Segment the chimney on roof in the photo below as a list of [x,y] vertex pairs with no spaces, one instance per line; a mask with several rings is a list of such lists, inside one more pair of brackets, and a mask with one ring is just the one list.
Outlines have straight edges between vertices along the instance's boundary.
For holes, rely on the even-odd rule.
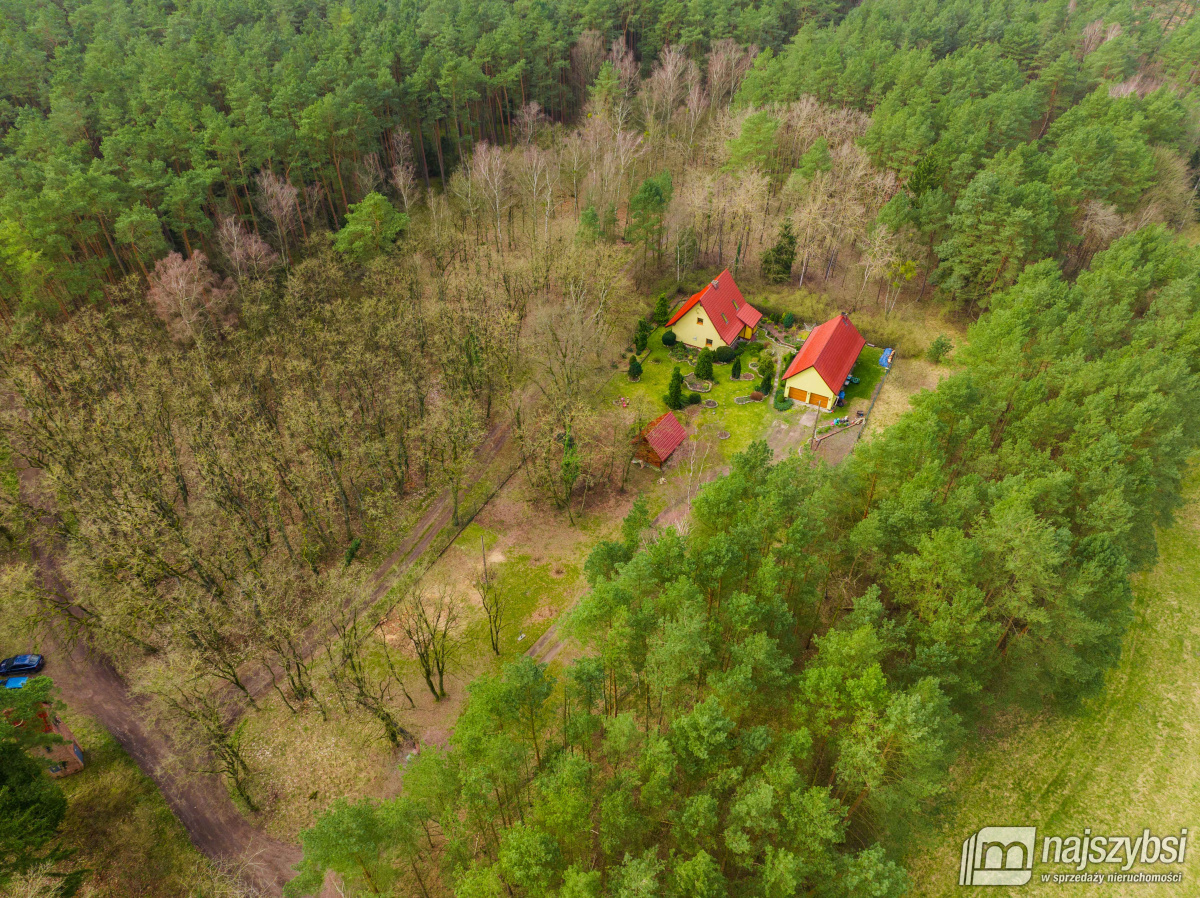
[[715,289],[719,289],[719,279],[715,279],[711,282],[711,286]]

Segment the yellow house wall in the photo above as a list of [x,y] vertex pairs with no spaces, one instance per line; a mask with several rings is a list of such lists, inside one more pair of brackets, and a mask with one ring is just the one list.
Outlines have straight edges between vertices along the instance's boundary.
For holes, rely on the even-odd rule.
[[837,392],[832,392],[814,368],[810,366],[794,375],[785,382],[785,396],[788,389],[795,388],[803,390],[808,394],[814,393],[827,397],[831,408]]
[[[709,319],[707,314],[698,302],[697,305],[681,318],[672,328],[680,341],[691,347],[706,348],[706,340],[712,339],[711,349],[726,345]],[[697,324],[697,318],[703,319],[704,324]]]
[[741,332],[740,336],[745,339],[752,340],[754,334],[754,330],[748,326],[744,326]]

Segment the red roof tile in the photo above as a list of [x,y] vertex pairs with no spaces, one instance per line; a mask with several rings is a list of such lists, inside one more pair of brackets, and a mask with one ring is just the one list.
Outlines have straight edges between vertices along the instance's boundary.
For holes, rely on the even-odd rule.
[[686,433],[683,427],[671,412],[667,412],[649,424],[642,432],[642,436],[649,444],[661,461],[665,461],[669,456],[686,438]]
[[699,302],[725,344],[732,344],[737,338],[743,326],[756,327],[762,315],[745,300],[727,268],[717,278],[691,297],[667,323],[668,327],[672,326]]
[[846,315],[842,313],[817,327],[813,330],[784,374],[784,381],[813,366],[821,378],[834,394],[841,390],[866,342]]

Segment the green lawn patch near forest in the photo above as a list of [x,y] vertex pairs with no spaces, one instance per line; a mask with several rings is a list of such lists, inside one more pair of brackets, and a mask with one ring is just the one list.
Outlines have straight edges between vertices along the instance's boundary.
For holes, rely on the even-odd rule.
[[855,399],[864,399],[869,401],[876,386],[882,377],[885,370],[878,362],[883,352],[882,348],[866,346],[861,352],[851,374],[859,378],[861,383],[851,384],[845,388],[847,406]]
[[[1173,526],[1159,531],[1160,560],[1153,570],[1135,577],[1134,620],[1126,634],[1119,665],[1108,673],[1105,692],[1089,701],[1075,714],[1024,717],[965,756],[947,783],[947,804],[918,831],[908,862],[915,897],[984,895],[998,891],[993,888],[963,888],[957,884],[962,841],[984,826],[1022,825],[1038,827],[1032,882],[1020,888],[1021,895],[1108,896],[1131,894],[1144,898],[1200,894],[1200,853],[1190,844],[1185,865],[1135,865],[1131,871],[1160,872],[1183,871],[1183,883],[1128,884],[1041,884],[1040,874],[1072,872],[1067,865],[1041,864],[1041,837],[1079,835],[1088,827],[1093,835],[1138,837],[1146,827],[1156,836],[1178,836],[1181,827],[1195,828],[1200,815],[1200,580],[1200,478],[1192,476],[1187,501]],[[1114,866],[1091,864],[1087,872],[1111,872]]]
[[[722,451],[727,458],[743,450],[754,440],[763,437],[774,418],[783,414],[789,422],[799,417],[796,408],[783,413],[774,411],[769,397],[762,402],[738,405],[733,401],[736,397],[747,396],[759,387],[761,373],[748,367],[755,357],[746,351],[741,355],[743,371],[755,374],[755,380],[730,381],[732,364],[714,364],[714,379],[712,391],[702,394],[702,399],[714,399],[719,403],[715,410],[702,409],[698,412],[683,409],[676,413],[691,432],[698,426],[713,425],[716,429],[728,431],[732,436],[721,444]],[[641,356],[643,373],[638,383],[630,382],[627,374],[628,360],[623,360],[618,371],[600,392],[601,403],[610,404],[622,396],[635,401],[639,396],[652,407],[654,418],[668,410],[665,399],[673,368],[678,365],[685,377],[692,371],[692,362],[674,360],[661,341],[662,332],[661,328],[650,335],[648,352]],[[764,349],[763,360],[771,358]],[[685,384],[684,396],[689,392]]]

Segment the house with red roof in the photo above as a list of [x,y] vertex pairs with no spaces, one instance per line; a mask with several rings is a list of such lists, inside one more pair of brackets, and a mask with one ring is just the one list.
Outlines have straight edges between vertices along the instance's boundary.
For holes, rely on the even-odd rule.
[[844,312],[813,329],[813,330],[783,375],[783,382],[788,398],[827,409],[833,407],[835,399],[849,376],[866,342]]
[[751,340],[762,317],[761,313],[747,302],[734,281],[728,269],[687,300],[666,324],[674,330],[679,341],[690,347],[702,349],[732,345],[739,339]]
[[686,438],[686,432],[673,413],[667,412],[650,423],[633,442],[635,457],[656,468],[661,468],[667,459]]

